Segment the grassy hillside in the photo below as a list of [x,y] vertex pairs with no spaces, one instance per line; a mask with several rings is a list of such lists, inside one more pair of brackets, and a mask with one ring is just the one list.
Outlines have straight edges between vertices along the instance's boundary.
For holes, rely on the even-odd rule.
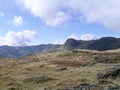
[[[104,90],[106,87],[106,90],[120,90],[120,63],[120,50],[100,51],[95,51],[76,49],[77,50],[73,50],[67,51],[68,50],[62,51],[56,51],[45,53],[28,56],[25,57],[20,59],[10,60],[6,58],[0,58],[0,90],[85,90],[85,88],[92,88],[87,90]],[[76,88],[83,88],[81,89],[74,89]],[[113,88],[117,88],[118,89],[113,89]],[[112,73],[117,73],[115,74]]]

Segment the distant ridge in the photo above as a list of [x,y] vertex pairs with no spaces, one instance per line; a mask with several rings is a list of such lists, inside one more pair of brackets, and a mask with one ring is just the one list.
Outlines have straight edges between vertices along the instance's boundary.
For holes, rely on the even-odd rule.
[[61,45],[57,45],[53,44],[55,45],[51,44],[40,44],[42,45],[28,46],[21,47],[9,46],[0,46],[0,55],[4,57],[14,58],[18,58],[23,57],[27,55],[37,54],[38,53],[45,52],[57,49],[59,46],[61,46]]
[[0,46],[0,55],[5,57],[16,58],[25,57],[23,56],[34,54],[45,52],[56,50],[65,50],[80,49],[85,49],[94,50],[98,50],[102,51],[107,50],[116,49],[120,48],[120,38],[110,37],[102,37],[102,38],[95,40],[86,41],[80,40],[76,40],[71,38],[67,40],[66,41],[63,45],[51,44],[44,44],[33,46],[16,47],[12,46]]
[[103,37],[103,38],[96,40],[92,43],[88,45],[88,49],[100,50],[104,51],[102,50],[108,50],[120,48],[120,38],[108,37]]
[[63,46],[64,49],[75,49],[79,48],[83,49],[98,50],[102,51],[107,50],[115,49],[120,48],[120,38],[110,37],[103,37],[101,38],[96,40],[84,41],[82,40],[68,39]]
[[92,43],[93,42],[95,41],[93,40],[89,41],[77,40],[71,38],[67,40],[66,41],[62,46],[64,49],[78,49],[76,48],[84,49],[88,49],[88,45]]

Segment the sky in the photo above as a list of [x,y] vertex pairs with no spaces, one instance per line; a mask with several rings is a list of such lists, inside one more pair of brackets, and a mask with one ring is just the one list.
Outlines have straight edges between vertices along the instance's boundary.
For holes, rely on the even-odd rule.
[[107,36],[120,38],[120,0],[0,0],[0,45],[19,46],[39,45],[40,44],[62,44],[69,38],[73,38],[79,40],[89,40],[98,39],[102,37],[109,37]]

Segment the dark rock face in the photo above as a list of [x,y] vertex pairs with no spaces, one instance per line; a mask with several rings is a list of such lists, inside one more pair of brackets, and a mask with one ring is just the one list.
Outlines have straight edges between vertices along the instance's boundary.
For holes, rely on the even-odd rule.
[[96,85],[84,84],[80,84],[80,85],[70,88],[62,89],[65,90],[120,90],[120,85],[112,86],[113,87],[98,85],[100,84]]
[[79,47],[79,42],[77,40],[73,39],[68,39],[63,46],[65,49],[74,49]]
[[113,69],[107,72],[106,73],[104,76],[104,78],[107,78],[116,79],[117,77],[120,78],[120,68],[115,68],[117,69]]
[[119,38],[109,37],[103,37],[103,38],[96,40],[92,43],[88,45],[88,49],[101,50],[99,51],[107,50],[120,48],[120,39]]
[[81,48],[82,49],[87,49],[88,45],[89,44],[93,42],[94,40],[89,41],[77,40],[73,39],[70,39],[66,40],[66,41],[63,45],[64,50],[65,49],[69,49],[68,50]]
[[113,79],[120,78],[120,68],[115,68],[113,69],[108,71],[104,74],[100,73],[97,74],[97,78],[100,79],[109,79],[107,78]]
[[104,88],[103,87],[99,85],[95,85],[85,84],[81,84],[72,88],[63,89],[66,90],[104,90]]

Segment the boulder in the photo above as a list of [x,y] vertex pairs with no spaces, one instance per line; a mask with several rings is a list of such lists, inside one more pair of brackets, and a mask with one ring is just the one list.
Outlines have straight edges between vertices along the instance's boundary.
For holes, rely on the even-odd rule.
[[65,67],[59,67],[55,68],[55,71],[62,71],[68,69]]
[[51,78],[46,76],[42,76],[40,77],[35,77],[27,78],[22,81],[25,83],[44,83],[54,79]]

